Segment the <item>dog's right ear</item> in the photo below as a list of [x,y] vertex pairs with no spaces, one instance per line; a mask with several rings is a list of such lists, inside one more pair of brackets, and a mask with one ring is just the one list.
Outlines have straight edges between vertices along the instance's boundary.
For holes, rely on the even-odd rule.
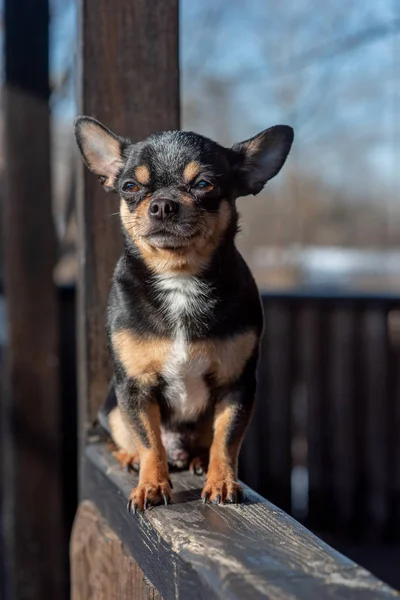
[[98,176],[103,186],[107,191],[111,191],[115,189],[115,184],[119,173],[124,165],[125,161],[123,155],[123,150],[130,142],[116,135],[95,119],[87,116],[81,116],[76,119],[74,128],[76,140],[83,158],[89,169]]
[[238,195],[243,196],[250,194],[255,195],[259,193],[268,181],[277,175],[285,162],[292,145],[294,135],[291,127],[284,125],[276,125],[243,142],[234,145],[232,149],[235,154],[237,185]]

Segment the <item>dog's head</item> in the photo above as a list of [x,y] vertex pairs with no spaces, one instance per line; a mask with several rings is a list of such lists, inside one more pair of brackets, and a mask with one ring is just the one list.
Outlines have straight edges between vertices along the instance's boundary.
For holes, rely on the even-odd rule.
[[289,126],[278,125],[228,149],[200,135],[191,132],[173,131],[153,134],[143,141],[134,144],[116,135],[94,119],[80,116],[75,123],[75,132],[79,148],[89,169],[99,177],[104,189],[118,193],[121,198],[120,212],[123,228],[136,249],[151,269],[157,272],[182,270],[195,274],[205,267],[218,246],[225,240],[234,237],[237,227],[236,197],[259,193],[268,180],[275,176],[284,164],[293,140],[293,131]]

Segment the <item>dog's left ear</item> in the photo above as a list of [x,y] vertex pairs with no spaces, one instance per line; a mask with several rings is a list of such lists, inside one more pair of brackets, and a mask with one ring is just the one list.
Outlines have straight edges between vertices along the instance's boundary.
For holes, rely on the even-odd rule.
[[117,177],[125,162],[123,155],[123,150],[129,143],[129,141],[119,137],[94,118],[84,116],[76,118],[75,125],[75,135],[80,151],[85,162],[89,169],[98,176],[102,184],[106,191],[110,191],[114,190]]
[[255,195],[261,191],[266,183],[278,173],[284,164],[292,145],[294,134],[292,127],[284,125],[276,125],[243,142],[234,145],[232,149],[235,153],[234,158],[237,181],[237,189],[239,197],[251,194]]

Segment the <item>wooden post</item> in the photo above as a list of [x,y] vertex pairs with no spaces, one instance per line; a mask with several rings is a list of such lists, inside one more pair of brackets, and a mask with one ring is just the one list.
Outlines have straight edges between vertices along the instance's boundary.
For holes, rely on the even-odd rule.
[[5,114],[5,176],[6,190],[4,206],[5,277],[8,329],[6,390],[3,395],[4,473],[5,551],[7,584],[5,598],[24,599],[64,598],[65,594],[64,570],[65,542],[62,524],[58,373],[58,330],[57,297],[52,275],[56,257],[56,240],[52,222],[50,164],[48,54],[48,30],[49,12],[47,0],[5,0],[5,27],[6,31],[4,108]]
[[[81,37],[81,82],[80,113],[95,117],[119,134],[137,141],[156,131],[179,128],[178,5],[178,0],[159,0],[152,2],[145,0],[120,0],[117,4],[109,0],[81,0],[80,7]],[[118,215],[119,201],[116,196],[106,196],[96,177],[83,168],[80,161],[77,200],[77,210],[79,234],[78,319],[78,379],[80,449],[82,454],[90,431],[96,420],[98,408],[105,399],[111,376],[111,371],[105,333],[105,314],[112,273],[123,247]],[[71,545],[71,564],[82,561],[84,550]],[[85,523],[78,520],[75,525],[75,535],[84,535]],[[72,585],[75,590],[77,575],[72,570]]]
[[[81,89],[80,112],[97,118],[117,133],[130,137],[134,142],[156,131],[179,128],[178,9],[178,0],[159,0],[152,2],[145,0],[120,0],[117,5],[111,0],[81,0]],[[106,196],[97,179],[81,166],[78,191],[79,253],[80,273],[79,277],[78,328],[79,360],[79,391],[81,443],[95,420],[99,406],[104,400],[110,380],[111,372],[104,330],[106,305],[112,273],[122,248],[122,241],[117,213],[119,204],[116,196]]]

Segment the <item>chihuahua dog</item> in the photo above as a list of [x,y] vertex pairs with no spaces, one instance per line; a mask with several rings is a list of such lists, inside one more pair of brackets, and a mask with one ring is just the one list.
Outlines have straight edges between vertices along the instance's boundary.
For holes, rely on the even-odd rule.
[[195,473],[207,473],[202,495],[203,502],[222,503],[239,503],[243,495],[237,476],[238,455],[254,404],[259,343],[263,327],[262,309],[257,288],[249,269],[235,245],[238,226],[236,198],[260,192],[264,186],[283,166],[293,141],[293,129],[279,124],[229,149],[193,132],[171,131],[153,134],[143,141],[134,143],[113,133],[93,118],[81,116],[75,122],[76,139],[86,165],[98,177],[105,190],[117,192],[120,197],[120,212],[125,250],[115,269],[107,314],[107,334],[114,367],[113,390],[99,416],[118,449],[116,456],[126,466],[140,465],[139,484],[131,492],[128,509],[135,512],[172,499],[168,465],[191,468]]

